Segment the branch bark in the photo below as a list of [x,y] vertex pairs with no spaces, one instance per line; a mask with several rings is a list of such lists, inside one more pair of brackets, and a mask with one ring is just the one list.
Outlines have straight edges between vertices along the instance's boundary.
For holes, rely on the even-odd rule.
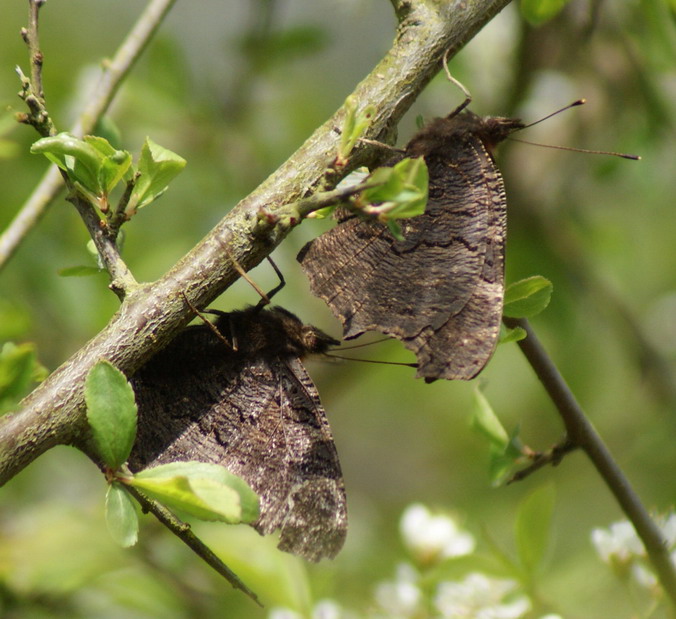
[[[161,279],[151,284],[141,285],[130,293],[105,328],[59,368],[21,403],[21,409],[0,419],[0,484],[4,484],[43,452],[58,444],[73,444],[88,452],[82,383],[89,369],[100,359],[107,359],[129,376],[155,352],[167,343],[193,316],[182,295],[199,307],[206,306],[238,278],[233,259],[247,271],[265,258],[286,236],[294,224],[293,210],[285,206],[300,199],[317,184],[335,156],[338,139],[336,128],[341,127],[344,114],[341,108],[308,139],[297,152],[251,194],[239,203],[217,226]],[[415,98],[437,72],[444,52],[452,56],[468,42],[510,0],[475,0],[452,2],[429,0],[397,2],[397,13],[401,21],[392,48],[374,69],[354,90],[353,95],[361,106],[373,105],[377,109],[365,138],[385,140]],[[364,165],[373,155],[373,148],[366,145],[356,151],[352,165]],[[227,246],[232,259],[223,252],[223,245]],[[262,210],[267,217],[258,218]]]

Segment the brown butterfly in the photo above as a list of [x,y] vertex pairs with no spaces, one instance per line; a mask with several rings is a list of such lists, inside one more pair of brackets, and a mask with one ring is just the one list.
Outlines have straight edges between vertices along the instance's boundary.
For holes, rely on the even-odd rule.
[[329,231],[306,245],[299,254],[298,259],[309,278],[313,293],[325,300],[343,324],[345,339],[354,338],[369,330],[377,330],[400,339],[418,358],[418,376],[429,382],[439,379],[471,379],[481,371],[492,355],[498,340],[504,293],[504,257],[506,230],[506,199],[502,177],[492,156],[495,146],[524,125],[520,120],[500,117],[480,117],[469,111],[462,111],[469,99],[446,118],[436,119],[413,137],[406,147],[404,157],[424,157],[429,171],[429,198],[425,213],[402,222],[403,240],[396,240],[384,224],[349,216]]
[[170,462],[192,460],[220,464],[246,481],[260,497],[260,516],[253,525],[262,535],[281,529],[279,548],[314,561],[336,555],[343,545],[347,530],[346,498],[340,465],[329,425],[315,387],[301,362],[303,355],[323,352],[338,342],[315,327],[304,325],[296,316],[279,307],[265,310],[258,306],[241,311],[220,314],[215,325],[226,341],[218,337],[208,325],[191,326],[185,329],[164,349],[153,357],[132,378],[139,413],[137,438],[130,460],[130,467],[135,470]]

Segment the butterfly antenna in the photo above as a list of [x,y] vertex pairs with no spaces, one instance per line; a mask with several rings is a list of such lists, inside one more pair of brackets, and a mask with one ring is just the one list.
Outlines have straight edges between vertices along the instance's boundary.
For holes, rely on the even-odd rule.
[[463,92],[465,96],[465,100],[449,114],[448,118],[453,118],[461,112],[471,103],[472,99],[471,95],[464,85],[452,76],[448,67],[448,56],[450,52],[450,48],[445,51],[445,52],[442,58],[442,63],[444,71],[448,80]]
[[537,143],[516,138],[510,138],[508,140],[536,146],[582,153],[588,154],[592,154],[614,156],[631,160],[641,160],[641,157],[637,155],[622,153],[612,151],[594,150],[579,148],[545,144]]
[[407,367],[418,368],[418,363],[412,363],[398,362],[374,360],[350,357],[328,353],[324,353],[324,356],[338,359],[345,360],[374,364],[393,365]]
[[390,337],[383,337],[383,338],[363,343],[347,346],[341,346],[340,349],[342,351],[347,350],[351,350],[365,347],[380,343],[394,339]]
[[[637,155],[622,153],[612,151],[594,150],[571,147],[545,144],[537,143],[512,137],[510,135],[509,140],[523,143],[535,146],[582,153],[612,156],[633,160],[639,160],[642,158]],[[586,99],[579,99],[564,107],[556,111],[551,113],[544,117],[519,129],[518,131],[532,127],[558,114],[574,107],[582,105],[586,103]]]
[[552,117],[570,109],[577,106],[584,105],[587,101],[584,99],[579,99],[560,109],[555,111],[540,119],[524,126],[520,130],[532,127],[538,124],[547,120]]

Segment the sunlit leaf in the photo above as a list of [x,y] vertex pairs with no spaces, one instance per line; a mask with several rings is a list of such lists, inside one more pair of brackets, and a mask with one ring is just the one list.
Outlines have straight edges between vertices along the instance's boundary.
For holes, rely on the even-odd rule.
[[259,511],[258,497],[242,479],[234,475],[222,466],[198,462],[176,462],[147,469],[136,474],[128,483],[140,489],[152,497],[167,505],[204,520],[216,520],[229,523],[252,522],[258,517]]
[[541,276],[534,276],[514,283],[508,286],[505,291],[504,305],[503,312],[505,316],[516,318],[529,318],[534,316],[543,311],[548,305],[551,299],[553,287],[550,281]]
[[474,390],[474,401],[471,416],[471,427],[484,436],[497,448],[504,451],[509,441],[509,435],[493,411],[492,407],[483,393],[478,388]]
[[139,526],[137,513],[135,504],[132,498],[126,490],[123,485],[117,482],[113,482],[108,487],[106,498],[106,510],[105,515],[107,527],[114,540],[121,546],[125,548],[135,545],[138,539],[138,532]]
[[133,391],[124,374],[107,361],[101,361],[92,367],[85,381],[85,399],[87,407],[87,417],[98,453],[106,465],[112,469],[117,469],[127,460],[134,442],[136,433],[137,410]]
[[186,164],[185,159],[153,142],[150,138],[146,138],[141,153],[137,168],[140,175],[135,185],[131,195],[128,208],[132,210],[141,208],[151,203],[166,191],[169,183],[182,171]]

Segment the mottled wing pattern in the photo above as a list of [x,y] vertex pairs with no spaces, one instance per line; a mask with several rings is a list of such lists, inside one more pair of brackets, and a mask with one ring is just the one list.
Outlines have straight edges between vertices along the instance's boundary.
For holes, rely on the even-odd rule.
[[467,112],[458,117],[437,120],[410,141],[406,155],[415,156],[424,155],[430,174],[429,200],[425,214],[401,223],[405,241],[397,241],[381,223],[350,218],[305,246],[298,258],[309,278],[312,292],[326,301],[343,324],[345,338],[353,338],[368,330],[378,330],[399,339],[418,356],[418,376],[430,381],[438,378],[471,379],[482,369],[494,351],[498,337],[504,287],[504,250],[506,231],[506,203],[502,178],[488,150],[521,125],[520,121],[508,119],[483,119]]
[[313,384],[299,359],[261,356],[241,357],[236,355],[205,326],[187,328],[165,349],[152,358],[132,379],[139,410],[138,435],[130,463],[133,471],[168,462],[194,460],[220,464],[249,483],[261,500],[261,515],[253,525],[262,535],[281,529],[280,548],[314,561],[335,556],[343,545],[347,528],[346,501],[339,460],[326,417]]

